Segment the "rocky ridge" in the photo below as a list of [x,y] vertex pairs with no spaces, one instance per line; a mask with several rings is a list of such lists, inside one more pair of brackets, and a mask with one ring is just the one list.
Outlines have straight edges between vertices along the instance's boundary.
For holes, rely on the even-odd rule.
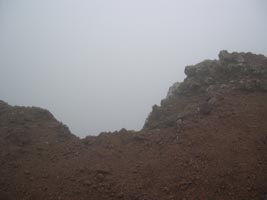
[[185,68],[186,79],[181,83],[175,83],[170,89],[166,98],[162,101],[160,106],[154,105],[142,131],[129,131],[125,129],[114,132],[106,132],[80,139],[70,133],[67,126],[56,120],[50,112],[41,108],[12,106],[0,100],[0,200],[13,200],[17,199],[28,200],[42,199],[49,200],[94,200],[101,199],[146,200],[151,199],[156,200],[227,199],[243,199],[264,200],[267,196],[267,123],[267,92],[266,88],[267,64],[267,58],[262,55],[221,51],[219,55],[219,60],[208,60]]

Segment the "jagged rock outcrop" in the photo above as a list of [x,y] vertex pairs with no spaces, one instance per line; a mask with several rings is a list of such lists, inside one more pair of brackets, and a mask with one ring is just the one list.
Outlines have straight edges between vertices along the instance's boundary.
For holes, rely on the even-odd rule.
[[180,82],[175,82],[169,89],[167,94],[166,99],[167,100],[171,99],[177,92],[177,89],[178,91],[181,84]]
[[[232,91],[236,90],[253,91],[258,91],[267,92],[267,58],[262,55],[257,55],[250,53],[229,53],[224,50],[219,53],[219,60],[206,60],[195,65],[185,66],[185,73],[187,76],[184,81],[180,83],[176,83],[170,88],[166,98],[161,103],[163,108],[176,101],[180,101],[185,96],[190,96],[195,95],[206,96],[208,102],[202,102],[202,104],[197,106],[196,110],[200,111],[202,113],[210,113],[212,103],[218,96],[217,92],[223,90]],[[144,126],[145,129],[162,127],[167,126],[174,126],[175,122],[178,118],[179,115],[164,111],[161,107],[154,106]]]
[[175,91],[172,90],[172,94],[188,93],[192,91],[207,92],[212,88],[215,90],[221,88],[237,89],[258,90],[266,91],[267,87],[266,76],[267,78],[267,58],[262,55],[257,55],[250,53],[229,53],[224,50],[219,53],[219,60],[206,60],[202,62],[195,65],[190,65],[185,68],[185,73],[187,76],[183,83],[179,84]]

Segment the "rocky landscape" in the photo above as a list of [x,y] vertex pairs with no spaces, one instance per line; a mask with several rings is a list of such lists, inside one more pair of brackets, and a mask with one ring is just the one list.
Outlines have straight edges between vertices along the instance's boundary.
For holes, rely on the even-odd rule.
[[154,105],[152,110],[147,119],[142,130],[138,131],[129,131],[125,129],[114,132],[104,132],[96,136],[89,136],[83,139],[78,138],[70,132],[67,126],[56,120],[50,112],[40,108],[11,106],[1,100],[0,105],[0,200],[106,200],[206,200],[267,200],[267,58],[262,55],[221,51],[218,60],[206,60],[198,64],[186,67],[184,72],[187,76],[183,82],[173,84],[160,106]]

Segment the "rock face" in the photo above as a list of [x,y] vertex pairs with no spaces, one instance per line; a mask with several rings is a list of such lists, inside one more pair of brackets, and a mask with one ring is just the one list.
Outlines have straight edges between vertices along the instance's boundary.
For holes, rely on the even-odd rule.
[[[186,66],[184,71],[187,76],[182,83],[176,83],[170,88],[166,98],[161,103],[163,107],[176,101],[186,96],[190,96],[197,95],[201,96],[205,95],[209,98],[216,96],[218,91],[225,90],[234,92],[238,90],[249,91],[253,92],[258,91],[267,92],[267,58],[262,55],[257,55],[250,53],[228,53],[225,49],[219,53],[219,60],[206,60],[195,65]],[[167,113],[168,116],[164,113],[159,114],[160,107],[157,111],[154,108],[145,123],[144,128],[159,127],[163,125],[162,118],[164,121],[168,117],[170,117],[170,113]],[[172,127],[177,119],[177,116],[172,116],[167,122]],[[161,119],[155,122],[154,123],[155,119]],[[204,110],[199,108],[199,112]],[[161,117],[154,117],[159,116]]]
[[177,92],[177,89],[178,91],[181,84],[180,82],[176,82],[169,88],[166,98],[167,100],[172,98]]
[[71,134],[66,125],[56,120],[50,112],[41,108],[12,106],[0,100],[0,200],[56,200],[71,200],[75,199],[84,200],[141,200],[152,199],[156,200],[213,199],[230,199],[235,200],[246,199],[261,200],[266,198],[267,190],[267,122],[267,91],[266,87],[267,71],[267,59],[263,56],[250,53],[230,53],[222,50],[219,54],[219,60],[208,60],[185,68],[186,78],[182,83],[176,83],[170,88],[166,98],[162,102],[160,106],[154,105],[150,114],[145,123],[143,130],[139,131],[130,131],[123,129],[113,132],[104,132],[96,136],[90,136],[80,139]]

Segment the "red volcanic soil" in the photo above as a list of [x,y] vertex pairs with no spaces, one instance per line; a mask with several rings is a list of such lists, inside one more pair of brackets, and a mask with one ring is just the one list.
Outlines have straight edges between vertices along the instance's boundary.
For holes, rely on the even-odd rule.
[[160,106],[154,106],[141,131],[130,131],[123,129],[116,132],[101,133],[97,136],[88,136],[82,140],[71,134],[66,125],[59,122],[46,110],[40,108],[11,106],[4,102],[0,101],[0,200],[116,200],[232,200],[267,200],[267,62],[267,58],[261,55],[255,55],[251,53],[230,53],[222,50],[219,55],[219,60],[207,60],[193,66],[186,66],[185,71],[187,78],[181,83],[176,83],[169,91],[167,98],[163,100]]

